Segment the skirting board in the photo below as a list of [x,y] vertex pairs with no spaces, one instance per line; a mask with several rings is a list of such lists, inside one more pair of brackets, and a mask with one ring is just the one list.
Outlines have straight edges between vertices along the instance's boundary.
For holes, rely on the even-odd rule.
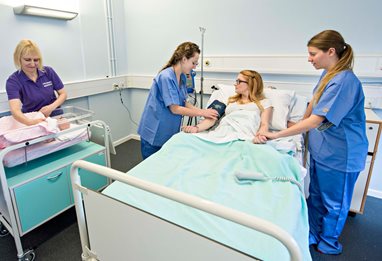
[[116,146],[117,146],[123,143],[133,139],[134,140],[139,140],[140,142],[140,136],[136,134],[129,134],[129,135],[122,138],[118,140],[113,142],[113,145]]
[[382,191],[375,190],[371,189],[368,189],[368,191],[367,195],[373,197],[377,198],[382,199]]

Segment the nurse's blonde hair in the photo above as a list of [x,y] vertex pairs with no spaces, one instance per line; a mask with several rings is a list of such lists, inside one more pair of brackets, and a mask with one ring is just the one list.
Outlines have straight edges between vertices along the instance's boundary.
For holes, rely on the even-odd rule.
[[[260,102],[260,101],[264,99],[265,97],[263,93],[264,87],[263,81],[261,76],[258,72],[251,70],[242,70],[239,74],[243,75],[247,82],[248,82],[249,90],[249,94],[248,98],[250,102],[254,102],[258,107],[262,112],[264,109]],[[230,103],[236,103],[234,102],[242,103],[241,99],[243,95],[239,94],[235,94],[235,95],[230,97],[228,101],[228,105]]]
[[184,42],[177,47],[172,56],[165,66],[161,69],[161,71],[167,68],[177,64],[184,57],[187,59],[189,59],[193,57],[196,53],[200,54],[200,50],[198,45],[194,43],[190,42]]
[[17,69],[21,71],[21,61],[22,57],[26,55],[33,54],[37,55],[39,59],[38,69],[43,70],[43,67],[42,56],[37,44],[30,40],[26,39],[24,39],[19,42],[14,52],[14,63]]
[[320,99],[325,88],[329,81],[335,76],[342,71],[347,70],[352,70],[353,68],[354,60],[352,47],[348,44],[345,41],[341,34],[336,31],[332,30],[325,30],[311,38],[307,45],[309,47],[314,47],[325,52],[327,52],[330,48],[334,48],[336,54],[339,59],[333,68],[331,68],[321,80],[317,89],[313,97],[313,105],[317,104]]

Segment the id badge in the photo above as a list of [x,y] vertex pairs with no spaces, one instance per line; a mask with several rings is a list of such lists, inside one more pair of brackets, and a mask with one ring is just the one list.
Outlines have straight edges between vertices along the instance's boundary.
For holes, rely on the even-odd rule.
[[321,132],[326,130],[333,126],[334,124],[328,121],[324,123],[323,123],[318,127],[316,129]]

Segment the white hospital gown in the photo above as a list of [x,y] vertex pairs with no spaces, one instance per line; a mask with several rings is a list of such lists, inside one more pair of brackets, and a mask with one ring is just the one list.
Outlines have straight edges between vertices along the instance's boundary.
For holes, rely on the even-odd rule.
[[[231,103],[226,107],[225,116],[220,120],[219,124],[216,128],[212,130],[199,133],[194,133],[197,137],[216,143],[223,143],[235,140],[252,140],[259,128],[261,122],[261,118],[260,116],[261,112],[256,103],[249,103],[245,104]],[[264,99],[260,101],[264,109],[271,107],[271,101],[268,99]]]

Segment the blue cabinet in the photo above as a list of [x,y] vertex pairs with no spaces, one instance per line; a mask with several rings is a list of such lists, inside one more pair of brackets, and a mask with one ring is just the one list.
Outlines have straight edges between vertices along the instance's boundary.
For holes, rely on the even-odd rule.
[[[34,160],[22,165],[5,169],[9,188],[11,192],[12,201],[15,211],[20,235],[24,234],[62,212],[73,205],[72,187],[70,180],[70,168],[72,163],[76,160],[82,159],[94,163],[102,165],[106,165],[105,148],[97,144],[85,141],[68,148],[62,150]],[[84,170],[80,170],[81,181],[83,186],[92,189],[97,190],[107,185],[108,180],[106,178]]]
[[67,167],[53,171],[47,175],[44,176],[27,183],[14,189],[14,193],[22,231],[27,231],[45,220],[46,220],[72,205],[70,193],[68,186],[68,178]]
[[[79,173],[81,180],[81,185],[90,189],[97,190],[101,189],[102,187],[106,186],[107,182],[107,178],[105,176],[97,175],[89,171],[83,169],[79,169]],[[95,154],[88,157],[84,159],[84,160],[97,164],[101,165],[106,166],[104,151],[99,153]]]

